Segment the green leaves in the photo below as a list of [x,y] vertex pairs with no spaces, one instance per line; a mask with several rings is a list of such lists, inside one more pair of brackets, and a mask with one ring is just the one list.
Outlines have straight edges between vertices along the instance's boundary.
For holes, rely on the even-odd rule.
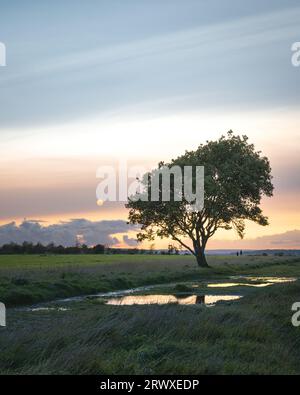
[[[253,221],[264,226],[268,224],[268,219],[263,215],[259,205],[263,196],[272,196],[273,190],[271,171],[269,160],[256,151],[254,145],[248,143],[248,137],[235,135],[230,130],[227,134],[216,141],[209,141],[205,144],[201,144],[195,151],[186,151],[184,155],[172,160],[170,165],[160,161],[158,168],[165,166],[204,166],[205,177],[204,182],[204,208],[198,212],[190,212],[186,200],[165,202],[161,200],[153,202],[130,199],[127,205],[129,209],[129,222],[133,224],[140,224],[142,230],[139,236],[140,240],[170,237],[187,247],[182,240],[187,238],[191,239],[193,247],[192,251],[196,256],[199,250],[204,250],[208,239],[215,233],[218,228],[230,229],[234,228],[241,239],[245,232],[245,220]],[[149,188],[146,176],[142,181],[145,189]]]

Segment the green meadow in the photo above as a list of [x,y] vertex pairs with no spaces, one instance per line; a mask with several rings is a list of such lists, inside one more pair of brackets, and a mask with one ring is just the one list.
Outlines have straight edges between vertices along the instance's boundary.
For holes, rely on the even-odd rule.
[[[7,305],[7,326],[0,328],[0,372],[12,374],[235,374],[300,374],[300,356],[298,351],[300,339],[300,327],[294,327],[291,322],[291,305],[300,300],[300,281],[273,284],[269,286],[260,286],[261,278],[300,277],[300,258],[289,256],[208,256],[209,269],[199,269],[192,256],[110,255],[65,255],[55,256],[12,255],[0,257],[0,301]],[[216,303],[209,307],[203,304],[185,305],[178,304],[156,305],[107,305],[104,297],[86,298],[62,303],[59,299],[75,296],[96,294],[150,285],[154,287],[138,291],[136,295],[155,294],[171,294],[187,297],[191,295],[241,295],[242,299]],[[36,309],[28,309],[29,305],[36,305]],[[44,309],[37,306],[49,306]]]

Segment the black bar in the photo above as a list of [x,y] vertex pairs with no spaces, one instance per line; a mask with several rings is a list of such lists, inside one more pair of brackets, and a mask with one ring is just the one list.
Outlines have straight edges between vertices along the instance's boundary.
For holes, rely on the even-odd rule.
[[40,394],[46,391],[55,395],[65,388],[70,393],[81,393],[85,395],[92,394],[103,394],[109,391],[127,393],[132,393],[138,391],[158,392],[159,391],[191,391],[199,393],[205,393],[217,390],[222,391],[226,390],[240,395],[244,391],[261,391],[269,389],[271,385],[279,385],[286,382],[296,385],[298,380],[298,376],[193,376],[187,375],[181,376],[177,375],[145,376],[147,375],[109,376],[62,376],[58,375],[36,376],[0,376],[0,384],[3,389],[6,388],[10,392],[15,390],[19,393],[27,392]]

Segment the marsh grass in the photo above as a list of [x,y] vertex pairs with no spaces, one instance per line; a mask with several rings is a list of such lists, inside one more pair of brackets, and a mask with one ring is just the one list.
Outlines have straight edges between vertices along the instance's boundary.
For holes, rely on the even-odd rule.
[[70,311],[56,311],[24,312],[13,310],[9,313],[7,328],[0,329],[0,372],[18,374],[142,374],[300,374],[300,357],[299,353],[300,329],[291,325],[291,305],[300,295],[300,281],[292,284],[280,284],[265,288],[249,295],[239,301],[217,304],[213,309],[202,306],[176,306],[172,305],[158,306],[110,306],[92,301],[72,305]]
[[[7,328],[0,327],[0,374],[19,374],[273,374],[300,374],[300,329],[291,325],[291,305],[300,298],[300,281],[293,283],[282,283],[263,288],[238,287],[233,289],[226,288],[226,293],[243,291],[244,296],[240,301],[222,302],[211,308],[200,305],[189,306],[175,305],[116,306],[106,305],[104,298],[92,299],[68,303],[68,311],[52,310],[29,311],[14,309],[7,310]],[[49,256],[45,257],[27,256],[0,256],[0,300],[12,305],[21,305],[86,293],[101,292],[150,284],[167,284],[156,287],[161,293],[176,292],[208,292],[202,281],[228,281],[229,276],[239,275],[300,277],[300,258],[265,257],[208,257],[212,270],[199,270],[191,257],[81,256]],[[223,288],[210,288],[211,293],[225,293]],[[200,285],[195,289],[191,285],[198,281]],[[247,280],[238,279],[239,283]]]
[[147,256],[109,255],[89,255],[75,256],[47,255],[43,256],[29,255],[13,255],[9,256],[0,256],[0,300],[8,306],[16,306],[36,303],[66,297],[131,288],[146,285],[210,278],[216,279],[235,274],[278,275],[291,275],[299,269],[299,258],[291,257],[261,257],[245,256],[241,257],[229,256],[213,256],[207,258],[212,269],[199,269],[196,264],[194,258],[189,256]]

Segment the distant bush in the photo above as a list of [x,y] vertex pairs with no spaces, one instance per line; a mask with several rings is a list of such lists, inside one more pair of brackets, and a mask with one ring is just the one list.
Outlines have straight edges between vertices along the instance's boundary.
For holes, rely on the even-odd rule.
[[131,255],[142,254],[158,254],[158,251],[153,251],[144,249],[132,248],[113,248],[107,247],[101,244],[90,247],[84,244],[81,245],[69,246],[56,245],[53,243],[46,245],[39,243],[33,244],[33,243],[24,241],[21,245],[13,242],[4,244],[0,247],[0,254],[4,255],[17,254],[36,254],[42,256],[49,254],[117,254],[127,254]]
[[46,245],[39,243],[35,244],[27,242],[23,242],[23,244],[10,243],[2,245],[0,248],[0,254],[40,254],[38,255],[47,254],[104,254],[105,250],[105,246],[101,244],[98,244],[92,247],[88,247],[87,245],[79,245],[75,246],[67,247],[60,245],[57,246],[53,243]]

